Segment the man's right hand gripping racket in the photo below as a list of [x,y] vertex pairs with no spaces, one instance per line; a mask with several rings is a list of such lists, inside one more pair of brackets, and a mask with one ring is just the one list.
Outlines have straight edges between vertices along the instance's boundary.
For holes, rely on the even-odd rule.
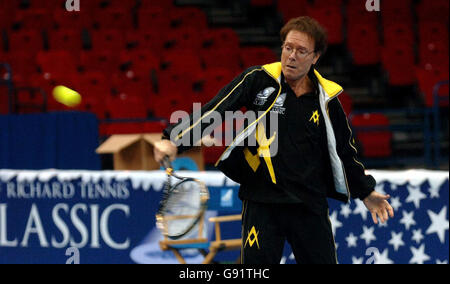
[[[175,174],[169,158],[165,157],[162,163],[167,172],[167,180],[164,189],[163,194],[156,217],[156,224],[164,236],[176,240],[188,234],[195,226],[203,216],[206,209],[209,198],[209,192],[205,184],[197,179],[191,178],[181,177]],[[171,181],[172,177],[178,180],[173,185]]]

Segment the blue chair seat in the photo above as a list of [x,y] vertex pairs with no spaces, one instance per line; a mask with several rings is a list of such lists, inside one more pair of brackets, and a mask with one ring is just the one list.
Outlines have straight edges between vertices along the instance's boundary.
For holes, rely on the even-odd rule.
[[201,243],[183,244],[171,244],[170,247],[177,249],[208,249],[210,246],[210,242],[204,242],[206,243]]

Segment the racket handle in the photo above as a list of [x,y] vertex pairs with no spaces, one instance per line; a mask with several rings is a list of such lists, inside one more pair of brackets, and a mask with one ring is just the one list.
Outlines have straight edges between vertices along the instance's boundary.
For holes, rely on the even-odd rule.
[[169,156],[165,156],[162,161],[162,166],[166,169],[172,169],[172,164],[170,160]]

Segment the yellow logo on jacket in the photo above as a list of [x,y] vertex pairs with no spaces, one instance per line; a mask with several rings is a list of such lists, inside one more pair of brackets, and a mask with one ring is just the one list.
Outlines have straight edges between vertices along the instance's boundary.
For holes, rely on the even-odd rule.
[[259,250],[260,248],[258,240],[258,236],[259,232],[257,232],[254,226],[252,228],[248,234],[244,247],[245,248],[249,243],[250,247],[254,247],[253,246],[256,241],[256,243]]
[[318,110],[317,110],[314,112],[313,113],[309,121],[311,122],[312,121],[317,124],[318,127],[319,125],[319,120],[320,116]]

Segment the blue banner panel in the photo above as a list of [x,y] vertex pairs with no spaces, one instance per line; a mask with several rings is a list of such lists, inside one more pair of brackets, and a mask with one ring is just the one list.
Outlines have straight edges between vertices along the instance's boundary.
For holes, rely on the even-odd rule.
[[[155,226],[155,216],[166,174],[162,171],[142,172],[114,171],[60,171],[54,170],[30,171],[0,170],[0,263],[150,263],[179,263],[171,251],[161,251],[158,242],[164,238]],[[330,220],[333,226],[339,263],[348,264],[395,263],[448,263],[449,257],[448,209],[449,199],[448,173],[416,170],[399,172],[381,171],[367,171],[378,180],[377,191],[390,194],[396,216],[383,225],[374,225],[369,213],[360,200],[345,204],[330,200]],[[180,175],[196,177],[205,182],[211,192],[210,209],[216,208],[219,203],[223,211],[207,210],[206,219],[213,216],[240,213],[241,204],[236,195],[238,186],[219,172],[180,172]],[[241,222],[233,222],[222,228],[223,238],[239,238],[241,234]],[[196,250],[189,249],[181,252],[187,263],[201,263],[204,257]],[[216,262],[233,262],[239,257],[239,251],[217,253]],[[281,263],[296,263],[290,247],[287,243]],[[209,241],[214,239],[214,226],[207,221],[204,232]]]
[[52,168],[64,170],[74,169],[95,170],[101,170],[100,157],[94,152],[99,145],[98,122],[95,115],[89,113],[75,112],[56,112],[45,114],[16,115],[0,116],[0,168],[16,169],[37,170]]

